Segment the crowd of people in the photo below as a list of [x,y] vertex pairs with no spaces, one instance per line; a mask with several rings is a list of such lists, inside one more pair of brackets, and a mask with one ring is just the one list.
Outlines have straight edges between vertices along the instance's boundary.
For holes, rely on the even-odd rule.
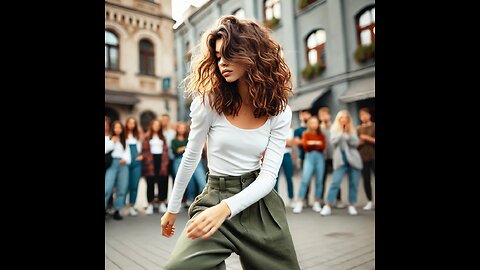
[[[169,114],[163,114],[160,119],[155,119],[150,122],[148,129],[144,131],[139,125],[137,119],[129,117],[124,124],[120,121],[115,121],[111,124],[109,117],[105,116],[105,217],[112,215],[115,220],[122,220],[122,210],[126,207],[130,216],[137,216],[138,212],[135,206],[140,179],[144,176],[147,186],[146,195],[148,204],[144,212],[148,215],[152,215],[157,207],[159,213],[167,212],[167,198],[169,178],[174,179],[188,141],[188,125],[182,122],[176,123],[176,130],[171,128]],[[187,207],[205,186],[205,165],[200,161],[193,176],[194,181],[190,181],[185,196],[184,202]],[[158,192],[154,192],[156,184]]]

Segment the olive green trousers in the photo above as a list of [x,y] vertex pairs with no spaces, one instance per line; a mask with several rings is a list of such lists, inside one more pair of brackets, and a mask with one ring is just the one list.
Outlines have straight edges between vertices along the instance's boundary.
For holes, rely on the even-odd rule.
[[[226,269],[225,260],[234,252],[239,255],[241,264],[243,269],[252,270],[295,270],[300,269],[287,221],[285,206],[281,198],[273,188],[270,193],[232,218],[226,220],[211,237],[205,240],[200,238],[192,239],[186,237],[189,221],[178,240],[165,269],[172,270],[195,270]],[[223,177],[208,175],[208,182],[202,193],[196,197],[188,211],[189,217],[192,218],[208,208],[216,205],[223,200],[236,194],[245,188],[257,178],[258,170],[239,176],[227,176]]]

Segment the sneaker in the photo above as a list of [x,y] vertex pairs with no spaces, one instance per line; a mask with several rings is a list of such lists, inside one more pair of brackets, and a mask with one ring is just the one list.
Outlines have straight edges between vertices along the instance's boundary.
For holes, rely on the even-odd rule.
[[289,205],[290,208],[295,208],[296,204],[297,203],[293,200],[290,200]]
[[323,216],[331,215],[331,207],[329,205],[325,205],[321,211],[320,214]]
[[318,213],[321,212],[322,209],[319,201],[315,201],[312,208],[313,211]]
[[109,208],[106,210],[107,214],[112,215],[114,214],[116,210],[113,208]]
[[368,201],[368,202],[363,209],[364,210],[372,210],[373,208],[373,203],[370,201]]
[[349,206],[348,207],[348,211],[350,215],[356,215],[359,213],[355,210],[357,209],[353,206],[351,205]]
[[114,212],[113,218],[116,220],[122,220],[123,218],[120,214],[120,213],[118,210]]
[[129,207],[129,215],[132,216],[137,216],[138,214],[134,207]]
[[147,208],[145,212],[146,215],[152,215],[153,213],[153,206],[152,204],[148,204]]
[[336,208],[341,209],[345,208],[348,206],[341,201],[342,200],[337,200],[336,204],[335,205]]
[[302,212],[303,208],[303,202],[297,202],[293,210],[293,213],[297,214]]
[[160,213],[164,213],[168,211],[167,210],[165,203],[161,203],[159,207],[159,211]]

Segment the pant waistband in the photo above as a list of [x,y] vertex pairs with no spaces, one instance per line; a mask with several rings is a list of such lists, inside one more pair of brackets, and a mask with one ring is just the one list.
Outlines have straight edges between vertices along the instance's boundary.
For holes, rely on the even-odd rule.
[[247,186],[257,178],[261,169],[256,170],[252,171],[239,176],[218,176],[207,174],[208,185],[215,189],[222,191],[226,190],[226,188],[236,187]]

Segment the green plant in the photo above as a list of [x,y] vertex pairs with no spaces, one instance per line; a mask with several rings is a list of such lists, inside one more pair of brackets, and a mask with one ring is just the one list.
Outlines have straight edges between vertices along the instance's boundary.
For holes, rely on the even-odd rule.
[[372,44],[366,45],[362,45],[358,47],[357,48],[354,53],[354,57],[357,62],[360,63],[364,63],[371,59],[375,59],[375,45],[373,42]]
[[318,1],[316,0],[300,0],[298,3],[299,10],[303,10],[306,7],[312,3]]
[[310,80],[322,74],[324,71],[326,67],[323,63],[319,62],[318,62],[313,65],[307,64],[307,65],[302,71],[302,75],[305,80]]
[[302,75],[304,79],[309,80],[313,78],[313,71],[314,73],[313,66],[309,64],[302,70]]
[[264,25],[271,29],[272,28],[278,25],[280,21],[278,18],[273,17],[273,18],[264,21]]
[[323,63],[319,62],[318,62],[317,63],[313,65],[313,77],[316,77],[320,75],[325,69],[325,65]]

